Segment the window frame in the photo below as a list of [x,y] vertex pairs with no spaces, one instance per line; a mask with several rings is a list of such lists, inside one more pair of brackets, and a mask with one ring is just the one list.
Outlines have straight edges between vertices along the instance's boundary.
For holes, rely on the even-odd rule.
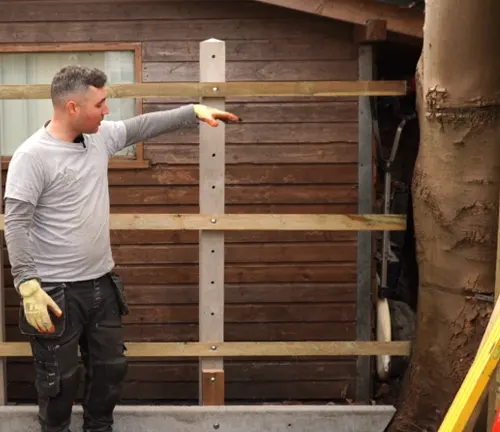
[[[59,43],[27,44],[0,44],[0,54],[11,53],[69,52],[74,51],[88,52],[111,51],[134,51],[134,59],[135,77],[136,83],[142,83],[142,45],[140,42],[108,43],[92,42],[84,43]],[[144,159],[144,143],[139,141],[136,145],[136,157],[120,155],[112,156],[109,160],[108,169],[132,169],[149,168],[150,164],[148,160]],[[135,98],[136,106],[136,115],[143,114],[143,103],[142,98]],[[8,168],[11,156],[5,156],[1,155],[1,165],[3,170]]]

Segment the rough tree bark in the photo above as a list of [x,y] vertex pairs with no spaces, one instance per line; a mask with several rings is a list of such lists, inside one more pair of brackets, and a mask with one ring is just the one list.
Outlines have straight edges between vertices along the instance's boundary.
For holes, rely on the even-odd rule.
[[475,293],[492,294],[494,289],[500,170],[500,58],[498,45],[500,41],[500,0],[427,0],[423,50],[417,69],[418,107],[421,140],[413,180],[415,230],[419,271],[419,298],[416,333],[408,371],[395,418],[388,430],[410,432],[437,431],[454,397],[474,358],[492,310],[492,304],[475,299]]

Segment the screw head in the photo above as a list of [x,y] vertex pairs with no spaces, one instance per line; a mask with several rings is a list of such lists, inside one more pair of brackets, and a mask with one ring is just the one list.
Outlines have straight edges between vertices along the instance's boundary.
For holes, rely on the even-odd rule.
[[214,217],[212,220],[211,218],[211,223],[215,224],[216,223],[216,219]]
[[212,345],[211,348],[212,350],[216,350],[218,348],[214,345]]

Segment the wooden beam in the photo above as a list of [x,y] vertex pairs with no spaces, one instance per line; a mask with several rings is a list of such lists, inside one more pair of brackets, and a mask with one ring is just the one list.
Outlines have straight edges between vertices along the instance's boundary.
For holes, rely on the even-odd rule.
[[[224,232],[202,229],[199,236],[199,341],[213,341],[222,342],[224,337]],[[200,184],[199,191],[200,213],[224,213],[225,205],[225,127],[223,123],[216,129],[205,124],[200,124],[200,145],[199,172]],[[200,82],[216,81],[224,82],[226,57],[225,42],[214,39],[210,39],[200,43]],[[203,371],[207,369],[223,370],[223,358],[200,358],[199,366],[200,380],[200,403],[204,404],[207,399],[213,402],[214,394],[205,395],[204,391],[213,390],[213,386],[205,386]],[[223,97],[203,97],[201,103],[221,110],[225,110],[225,101]],[[218,380],[225,379],[223,373]],[[224,388],[224,382],[217,384]]]
[[385,20],[387,23],[387,30],[397,33],[422,39],[423,35],[424,14],[414,9],[404,8],[393,5],[372,0],[255,0],[259,2],[283,7],[351,23],[364,25],[369,20]]
[[[265,231],[269,230],[282,231],[318,230],[329,231],[404,231],[406,227],[406,215],[356,214],[341,214],[335,215],[317,214],[186,214],[112,214],[110,220],[110,230],[194,230],[231,231],[248,230]],[[0,215],[0,231],[4,230],[4,216]]]
[[224,377],[224,370],[212,369],[206,369],[202,371],[202,390],[201,394],[203,395],[202,403],[201,404],[205,406],[213,406],[224,405],[225,398]]
[[[356,314],[356,339],[362,341],[369,341],[372,337],[373,321],[372,323],[373,311],[372,282],[373,256],[372,244],[373,240],[373,233],[368,231],[359,231],[357,246],[357,291]],[[372,214],[374,207],[374,190],[372,166],[373,154],[373,122],[370,107],[370,98],[360,96],[358,106],[358,214]],[[368,403],[372,395],[371,375],[371,359],[366,357],[357,357],[356,401]],[[374,63],[372,46],[362,44],[359,48],[358,61],[358,79],[370,79],[374,76],[373,67]]]
[[[332,96],[396,96],[405,95],[407,90],[405,81],[301,81],[299,82],[221,82],[187,83],[183,82],[167,83],[148,83],[116,84],[107,86],[108,98],[161,97],[194,97],[261,96],[284,96],[288,97],[317,96],[327,97]],[[50,85],[44,84],[29,84],[25,85],[0,85],[0,99],[50,99]]]
[[[371,341],[351,341],[317,342],[310,342],[191,342],[187,343],[181,342],[126,342],[127,346],[126,356],[131,357],[281,357],[298,356],[305,357],[370,356],[385,355],[400,356],[408,356],[410,352],[410,341],[383,342]],[[0,346],[0,357],[32,357],[32,352],[28,342],[2,342]]]
[[387,22],[384,20],[369,20],[363,25],[356,25],[354,31],[355,38],[356,42],[362,44],[385,41],[387,40]]

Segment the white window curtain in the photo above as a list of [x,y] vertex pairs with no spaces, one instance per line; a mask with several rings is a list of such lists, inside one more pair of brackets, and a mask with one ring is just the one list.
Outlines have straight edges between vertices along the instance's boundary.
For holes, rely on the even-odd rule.
[[[110,84],[135,82],[135,56],[133,51],[94,51],[90,52],[44,52],[22,53],[0,53],[0,84],[50,84],[53,76],[62,67],[69,64],[79,64],[99,68],[106,73]],[[2,156],[11,156],[19,145],[46,122],[52,116],[52,105],[50,99],[38,100],[0,100],[0,148]],[[135,99],[116,98],[107,100],[111,112],[105,119],[112,120],[117,120],[129,118],[136,115]],[[119,154],[128,156],[135,155],[135,146],[123,150]]]

